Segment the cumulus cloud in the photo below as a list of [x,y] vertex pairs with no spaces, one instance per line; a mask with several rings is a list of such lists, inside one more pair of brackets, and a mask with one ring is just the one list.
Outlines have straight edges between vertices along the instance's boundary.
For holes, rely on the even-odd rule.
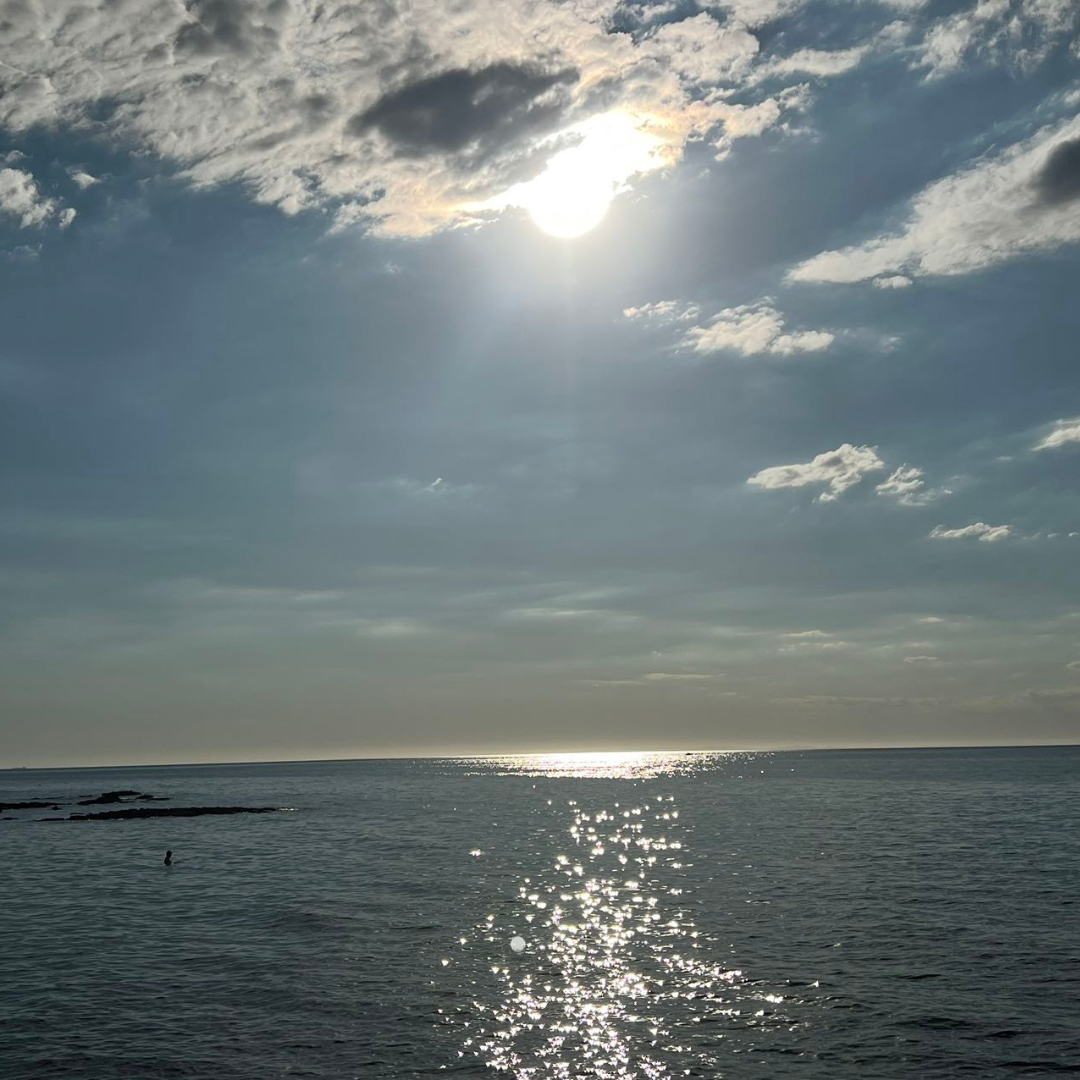
[[1080,117],[1040,129],[1035,135],[929,186],[915,198],[907,224],[897,235],[883,235],[844,249],[824,252],[795,267],[788,276],[791,281],[849,283],[882,276],[955,275],[974,272],[1015,258],[1049,250],[1080,240],[1080,214],[1076,213],[1080,190],[1080,161],[1074,148],[1080,139]]
[[823,502],[833,501],[861,481],[866,473],[885,469],[885,464],[878,455],[876,447],[854,445],[846,443],[834,450],[820,454],[807,463],[776,466],[764,469],[748,479],[748,483],[769,490],[788,488],[799,488],[809,485],[823,485],[827,488],[816,498]]
[[877,278],[872,282],[876,288],[883,289],[903,289],[909,287],[913,284],[912,279],[903,275],[889,275]]
[[[4,9],[5,47],[19,62],[0,65],[0,126],[15,134],[43,126],[92,129],[115,144],[159,156],[195,187],[242,182],[257,200],[292,214],[307,209],[326,210],[341,227],[356,221],[386,235],[415,236],[476,220],[476,210],[533,176],[583,130],[581,123],[599,114],[624,113],[655,142],[655,152],[634,171],[660,168],[679,159],[688,140],[714,138],[721,146],[774,126],[799,93],[732,102],[735,91],[744,91],[760,45],[749,27],[787,6],[780,0],[739,0],[739,18],[722,21],[707,12],[661,22],[648,9],[624,32],[611,31],[616,0],[503,0],[497,5],[414,0],[402,11],[391,5],[309,0],[267,4],[249,0],[125,0],[121,4],[56,0],[47,4],[13,4]],[[78,172],[75,183],[90,183],[90,174]]]
[[68,174],[70,178],[82,191],[88,188],[101,183],[100,178],[93,176],[82,168],[75,167],[68,169]]
[[1059,448],[1068,444],[1080,442],[1080,417],[1070,419],[1063,419],[1056,421],[1048,432],[1031,448],[1037,451]]
[[951,529],[938,525],[929,534],[930,538],[948,540],[977,539],[984,542],[995,542],[1007,539],[1014,535],[1013,527],[1006,525],[992,525],[982,522],[977,522],[967,526]]
[[880,496],[894,497],[902,506],[922,506],[953,493],[947,488],[925,488],[924,472],[921,468],[904,465],[895,470],[886,480],[876,486],[875,491]]
[[75,211],[70,208],[63,208],[60,200],[42,196],[31,173],[15,168],[2,168],[0,172],[0,214],[18,218],[21,228],[40,227],[53,221],[63,229],[75,218]]
[[722,310],[704,324],[687,330],[683,344],[699,353],[709,353],[725,350],[731,350],[746,355],[767,353],[786,357],[801,352],[815,352],[827,349],[835,339],[834,333],[818,330],[786,332],[784,318],[775,308],[769,298],[754,303]]

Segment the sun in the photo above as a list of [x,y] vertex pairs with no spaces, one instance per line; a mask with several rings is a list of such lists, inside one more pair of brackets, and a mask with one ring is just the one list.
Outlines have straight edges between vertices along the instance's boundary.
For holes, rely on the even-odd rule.
[[590,231],[604,219],[615,193],[614,181],[594,174],[584,163],[571,159],[553,161],[541,176],[530,185],[530,190],[521,203],[538,227],[548,234],[561,239],[572,239]]
[[594,228],[603,220],[614,198],[628,177],[660,168],[666,163],[660,139],[648,129],[644,121],[620,110],[591,118],[559,134],[559,141],[573,141],[573,145],[554,154],[540,175],[518,185],[485,204],[484,209],[503,209],[514,206],[525,209],[539,228],[553,237],[567,239],[579,237]]

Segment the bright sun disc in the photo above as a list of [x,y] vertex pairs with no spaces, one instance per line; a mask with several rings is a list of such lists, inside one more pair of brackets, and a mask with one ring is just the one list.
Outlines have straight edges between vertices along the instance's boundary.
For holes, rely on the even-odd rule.
[[576,144],[555,154],[540,175],[477,207],[481,209],[502,209],[511,205],[525,209],[540,229],[556,238],[569,239],[583,235],[601,222],[620,187],[631,176],[657,169],[665,163],[660,147],[661,140],[638,120],[626,113],[618,111],[591,118],[560,134],[559,138],[575,138]]
[[605,216],[614,195],[614,184],[588,175],[585,171],[575,167],[573,162],[554,163],[535,183],[523,205],[539,228],[553,236],[566,239],[577,237],[594,228]]

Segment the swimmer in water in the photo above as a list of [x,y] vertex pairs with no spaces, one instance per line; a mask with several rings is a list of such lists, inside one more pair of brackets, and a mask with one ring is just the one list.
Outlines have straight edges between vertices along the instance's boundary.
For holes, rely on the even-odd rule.
[[172,866],[172,854],[171,850],[167,850],[165,855],[164,862],[164,866]]

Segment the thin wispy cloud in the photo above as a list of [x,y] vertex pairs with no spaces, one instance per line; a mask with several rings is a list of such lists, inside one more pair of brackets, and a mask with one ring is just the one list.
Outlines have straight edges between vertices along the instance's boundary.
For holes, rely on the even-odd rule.
[[1080,138],[1080,117],[1042,128],[1036,134],[929,186],[914,199],[906,225],[897,233],[880,235],[860,244],[822,253],[794,267],[788,275],[790,281],[850,283],[880,277],[970,274],[1010,260],[1052,250],[1080,240],[1080,216],[1075,212],[1080,193],[1080,161],[1073,162],[1072,148]]
[[1004,64],[1022,71],[1032,70],[1044,61],[1056,44],[1073,31],[1078,22],[1078,12],[1074,0],[979,0],[933,24],[926,34],[921,47],[918,65],[928,69],[929,77],[941,77],[952,74],[972,62]]
[[892,497],[902,506],[923,506],[952,494],[951,490],[945,487],[933,488],[926,487],[924,469],[905,465],[898,468],[884,481],[876,486],[875,491],[879,496]]
[[1032,450],[1039,451],[1060,448],[1075,443],[1080,443],[1080,417],[1055,421],[1051,428],[1033,445]]
[[928,536],[933,539],[958,541],[973,539],[983,542],[993,543],[1008,539],[1016,535],[1013,527],[1009,525],[992,525],[982,522],[976,522],[969,525],[953,528],[948,528],[941,525],[935,526]]

